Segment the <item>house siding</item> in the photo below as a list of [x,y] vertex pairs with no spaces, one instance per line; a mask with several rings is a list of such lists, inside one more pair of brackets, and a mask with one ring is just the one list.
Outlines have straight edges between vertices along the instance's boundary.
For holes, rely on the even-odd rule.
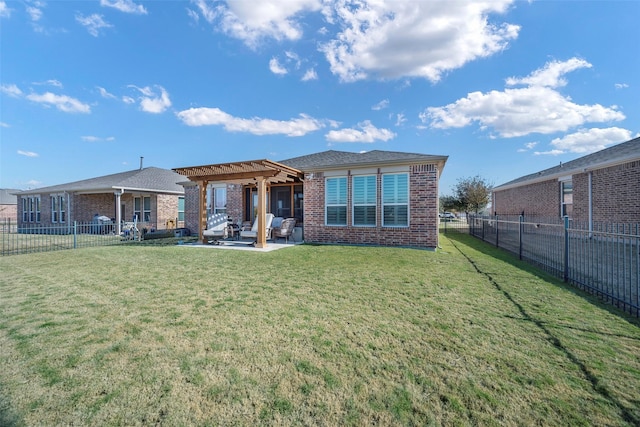
[[[589,176],[591,172],[592,204],[592,220],[598,222],[623,223],[640,223],[640,161],[633,161],[614,166],[572,175],[573,191],[573,210],[572,219],[579,221],[589,221]],[[558,178],[534,184],[524,185],[508,189],[494,191],[494,211],[499,214],[519,214],[525,211],[525,215],[560,217],[560,190]]]

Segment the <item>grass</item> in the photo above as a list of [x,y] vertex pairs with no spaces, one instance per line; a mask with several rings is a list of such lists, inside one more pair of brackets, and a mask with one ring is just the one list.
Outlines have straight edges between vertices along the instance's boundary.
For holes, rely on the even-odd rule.
[[447,234],[437,253],[412,249],[304,245],[266,253],[169,246],[113,246],[0,258],[0,425],[372,425],[586,425],[629,426],[640,424],[640,323],[466,235]]

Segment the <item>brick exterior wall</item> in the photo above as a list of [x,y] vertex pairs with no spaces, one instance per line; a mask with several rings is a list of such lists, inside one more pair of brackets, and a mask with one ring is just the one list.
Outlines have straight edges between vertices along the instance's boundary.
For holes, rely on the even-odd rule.
[[[636,161],[592,171],[592,213],[594,222],[622,223],[633,224],[640,223],[640,161]],[[529,215],[560,217],[560,186],[557,178],[539,183],[521,186],[516,188],[494,192],[494,210],[499,214],[519,214],[523,211]],[[572,176],[573,192],[573,212],[572,219],[585,222],[589,220],[589,172],[575,174]]]
[[325,206],[324,202],[325,190],[325,176],[321,173],[306,176],[304,184],[304,240],[311,243],[366,244],[388,246],[401,246],[431,248],[436,248],[438,244],[438,172],[435,165],[418,165],[412,166],[409,175],[409,189],[410,193],[409,212],[409,227],[382,227],[381,190],[381,174],[378,174],[378,185],[377,227],[356,227],[351,225],[351,180],[348,180],[347,226],[325,226]]
[[493,195],[493,207],[494,213],[501,215],[518,215],[523,212],[528,215],[551,217],[560,217],[560,188],[558,180],[552,180],[494,192]]
[[[199,186],[195,184],[185,186],[185,222],[184,226],[190,230],[193,235],[199,235],[201,231],[199,223]],[[238,223],[242,221],[243,215],[243,190],[242,185],[236,184],[227,184],[227,213],[232,219],[233,223]]]
[[8,204],[4,205],[0,205],[0,220],[11,220],[12,223],[16,221],[17,221],[18,215],[17,217],[18,213],[17,205],[13,204]]

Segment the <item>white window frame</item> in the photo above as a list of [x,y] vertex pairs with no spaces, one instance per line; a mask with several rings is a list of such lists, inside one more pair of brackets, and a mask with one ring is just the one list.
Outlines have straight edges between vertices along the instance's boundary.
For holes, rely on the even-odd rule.
[[58,196],[53,195],[50,197],[51,209],[51,222],[53,223],[57,223],[58,221]]
[[[377,175],[354,175],[352,178],[352,223],[354,227],[377,227]],[[356,218],[357,218],[356,211],[360,208],[370,208],[373,207],[373,222],[365,223],[357,223]],[[364,194],[360,195],[356,195],[357,189],[361,184],[359,183],[362,182],[364,186]],[[373,184],[373,194],[369,194],[371,180]]]
[[[347,176],[337,176],[333,177],[329,177],[325,178],[325,225],[330,226],[343,227],[348,225],[347,209],[348,205],[348,195],[349,193]],[[329,209],[341,209],[344,208],[344,223],[329,223]],[[330,199],[329,196],[329,192],[330,182],[336,182],[338,186],[336,200]],[[344,190],[344,201],[340,196]]]
[[60,197],[59,195],[59,201],[58,205],[59,209],[59,222],[61,223],[65,223],[66,221],[66,199],[65,195],[61,195]]
[[[137,222],[151,222],[151,196],[135,196],[134,199],[134,218],[137,214]],[[147,205],[146,201],[148,201],[148,209]]]
[[[409,173],[384,173],[382,177],[381,185],[382,189],[381,205],[382,227],[408,228],[410,224],[410,178]],[[394,194],[390,196],[386,190],[385,184],[385,180],[393,176],[406,176],[406,201],[404,201],[398,197],[397,183],[394,187]],[[387,207],[401,207],[406,205],[406,224],[387,224],[385,221],[385,211]],[[392,197],[393,201],[387,201],[388,197]]]

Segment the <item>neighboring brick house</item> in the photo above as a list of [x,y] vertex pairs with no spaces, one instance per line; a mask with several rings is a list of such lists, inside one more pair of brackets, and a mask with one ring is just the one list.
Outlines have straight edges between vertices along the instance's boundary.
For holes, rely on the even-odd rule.
[[130,171],[63,184],[18,192],[18,222],[20,227],[28,227],[32,225],[44,226],[91,222],[96,214],[108,217],[117,225],[115,229],[119,234],[121,222],[132,221],[135,215],[142,227],[165,228],[167,221],[171,221],[176,226],[176,220],[182,220],[184,201],[184,187],[177,183],[185,178],[171,170],[152,167],[147,167]]
[[191,182],[185,185],[185,225],[193,231],[199,230],[201,235],[206,216],[202,213],[226,212],[234,222],[251,221],[260,213],[260,181],[266,181],[265,198],[266,210],[278,217],[295,217],[304,234],[304,241],[312,243],[331,243],[436,248],[438,244],[438,207],[439,179],[448,156],[441,156],[376,150],[362,153],[355,153],[332,150],[275,162],[264,160],[174,169],[189,178]]
[[496,214],[522,214],[534,216],[557,217],[567,216],[574,220],[591,224],[598,222],[625,224],[640,224],[640,137],[631,140],[545,170],[519,178],[494,188],[492,197],[493,208]]
[[15,189],[0,189],[0,220],[10,220],[14,223],[17,219],[17,196],[14,194],[21,190]]

